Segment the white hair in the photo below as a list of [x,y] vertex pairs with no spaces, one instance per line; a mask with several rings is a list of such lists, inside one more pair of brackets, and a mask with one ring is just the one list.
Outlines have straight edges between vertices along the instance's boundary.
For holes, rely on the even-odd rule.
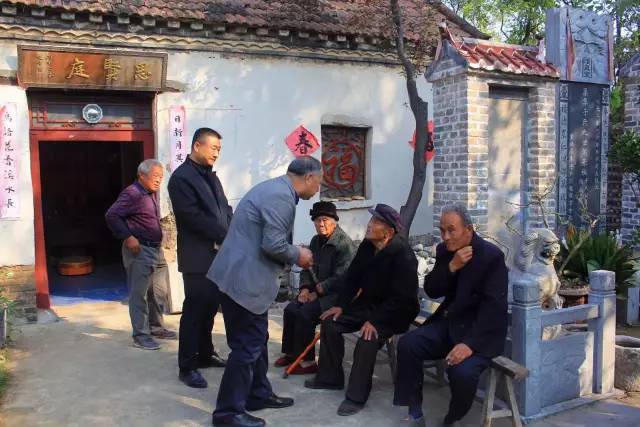
[[148,176],[151,171],[154,167],[158,166],[161,168],[163,167],[162,163],[159,160],[155,159],[146,159],[139,164],[137,170],[137,174],[139,175],[143,175]]

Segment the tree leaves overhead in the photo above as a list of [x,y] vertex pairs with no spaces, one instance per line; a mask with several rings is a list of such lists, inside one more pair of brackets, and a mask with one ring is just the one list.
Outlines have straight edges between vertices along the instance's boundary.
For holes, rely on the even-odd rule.
[[544,34],[545,18],[545,10],[550,8],[568,6],[593,11],[611,16],[614,22],[615,32],[615,58],[617,64],[623,64],[632,54],[640,49],[640,0],[442,0],[455,12],[484,32],[492,35],[494,39],[510,43],[531,45],[536,43],[536,36]]

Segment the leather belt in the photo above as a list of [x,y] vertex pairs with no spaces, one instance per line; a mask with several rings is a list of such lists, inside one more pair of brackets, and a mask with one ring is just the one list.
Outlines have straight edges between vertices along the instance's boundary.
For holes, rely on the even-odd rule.
[[161,242],[155,242],[144,240],[138,239],[139,243],[144,246],[155,248],[160,248],[161,246]]

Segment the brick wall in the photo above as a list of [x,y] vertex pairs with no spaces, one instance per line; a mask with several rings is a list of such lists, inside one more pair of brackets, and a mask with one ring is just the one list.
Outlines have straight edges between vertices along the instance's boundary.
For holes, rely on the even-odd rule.
[[30,322],[37,322],[36,293],[34,275],[34,265],[21,265],[19,266],[4,266],[0,267],[0,293],[4,296],[16,302],[11,314],[12,318],[25,319]]
[[[625,130],[631,130],[640,134],[640,54],[637,54],[625,67],[621,74],[625,89]],[[640,201],[633,192],[628,181],[628,177],[623,177],[623,184],[622,205],[621,224],[621,233],[623,242],[628,243],[631,241],[635,230],[640,229]],[[640,249],[639,245],[636,249]]]
[[[488,215],[489,121],[489,94],[491,85],[528,89],[528,110],[526,116],[526,128],[527,152],[523,154],[527,167],[527,181],[522,184],[528,194],[543,191],[555,183],[556,156],[555,117],[556,81],[547,79],[511,77],[505,74],[468,70],[451,60],[444,60],[437,64],[435,70],[428,76],[434,91],[435,158],[434,163],[434,226],[438,225],[442,208],[449,203],[461,203],[467,207],[479,231],[486,231]],[[527,213],[527,227],[542,227],[541,212],[532,206]],[[554,212],[556,208],[556,194],[553,188],[547,201],[548,212]],[[550,227],[555,224],[555,218],[549,216]]]

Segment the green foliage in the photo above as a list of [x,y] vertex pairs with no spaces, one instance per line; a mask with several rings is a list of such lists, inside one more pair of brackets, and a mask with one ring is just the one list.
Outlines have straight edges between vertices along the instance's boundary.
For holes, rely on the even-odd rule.
[[9,379],[9,374],[8,369],[6,365],[7,361],[7,357],[6,350],[0,350],[0,400],[1,400],[5,392],[8,385]]
[[[556,260],[556,268],[560,266],[569,253],[575,251],[563,271],[559,272],[561,279],[586,283],[590,272],[596,270],[605,270],[614,271],[616,278],[616,292],[622,295],[626,289],[632,286],[630,279],[637,269],[636,260],[632,248],[625,246],[619,246],[614,235],[604,233],[597,235],[588,235],[588,231],[567,232],[566,245],[562,246],[560,255]],[[576,249],[575,248],[583,241],[581,245]]]
[[611,16],[613,20],[615,29],[615,36],[614,53],[616,68],[623,64],[630,58],[632,54],[640,50],[640,0],[443,0],[444,4],[485,33],[489,34],[495,39],[518,44],[535,44],[536,36],[544,34],[545,16],[545,10],[550,8],[568,6],[592,11]]
[[629,130],[624,133],[615,141],[610,150],[609,153],[610,158],[616,162],[621,167],[623,172],[637,175],[640,175],[640,136],[634,132]]

